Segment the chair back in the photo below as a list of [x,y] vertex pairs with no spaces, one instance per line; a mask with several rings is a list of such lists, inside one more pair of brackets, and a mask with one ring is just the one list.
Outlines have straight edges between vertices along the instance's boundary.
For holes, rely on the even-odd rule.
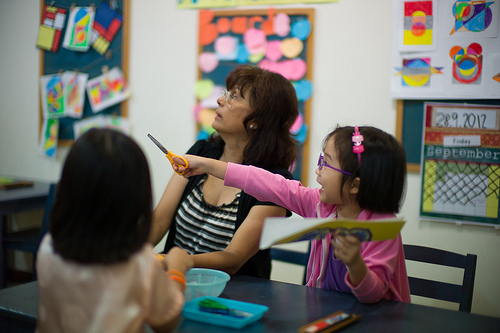
[[272,248],[270,249],[272,260],[278,261],[286,263],[304,266],[305,268],[302,281],[302,285],[305,285],[306,281],[307,265],[309,259],[310,247],[310,243],[307,252],[302,252],[277,248]]
[[44,235],[49,231],[50,221],[50,217],[52,209],[55,199],[58,184],[56,183],[51,183],[49,187],[49,190],[45,205],[43,218],[42,220],[39,238],[38,244],[40,243]]
[[405,244],[404,247],[405,259],[413,261],[459,268],[465,269],[461,285],[436,281],[414,277],[409,277],[410,294],[430,298],[459,303],[459,311],[471,312],[474,283],[477,259],[477,255],[473,254],[464,255],[439,249],[422,246]]

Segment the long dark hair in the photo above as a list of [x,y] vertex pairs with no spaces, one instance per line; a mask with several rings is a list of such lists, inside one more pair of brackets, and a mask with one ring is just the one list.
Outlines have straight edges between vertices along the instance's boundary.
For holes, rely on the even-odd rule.
[[[290,129],[298,115],[298,102],[294,87],[291,82],[279,74],[253,66],[243,65],[234,68],[226,78],[226,86],[229,91],[237,87],[248,99],[252,112],[244,119],[243,123],[250,138],[249,142],[245,148],[243,164],[253,165],[265,168],[278,167],[287,169],[297,160],[298,148],[297,141],[291,136]],[[254,130],[249,129],[249,122],[257,125]],[[221,137],[215,136],[214,140],[222,141]]]
[[53,238],[54,248],[63,258],[83,263],[112,263],[126,260],[146,242],[150,229],[152,213],[152,198],[149,169],[146,158],[140,148],[131,138],[114,130],[102,129],[91,129],[82,135],[73,145],[65,161],[53,209],[51,215],[50,232]]

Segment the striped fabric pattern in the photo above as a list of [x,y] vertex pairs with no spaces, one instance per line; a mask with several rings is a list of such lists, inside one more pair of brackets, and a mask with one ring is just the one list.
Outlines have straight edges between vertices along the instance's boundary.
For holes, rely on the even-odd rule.
[[236,195],[234,200],[230,203],[225,203],[220,206],[214,206],[204,201],[202,187],[205,179],[202,179],[199,183],[183,202],[177,212],[175,217],[176,229],[176,237],[174,244],[184,249],[191,254],[197,254],[224,250],[231,240],[234,234],[238,208],[241,192]]

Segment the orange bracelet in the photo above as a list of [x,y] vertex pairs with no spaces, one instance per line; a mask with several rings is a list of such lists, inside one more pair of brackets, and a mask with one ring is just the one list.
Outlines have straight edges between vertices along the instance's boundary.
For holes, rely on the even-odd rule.
[[168,271],[167,269],[167,274],[172,275],[178,276],[179,277],[185,281],[186,281],[186,279],[185,274],[180,271],[171,269],[169,269]]
[[180,283],[182,286],[184,291],[186,288],[186,280],[176,275],[171,275],[169,274],[168,276],[171,280],[176,281]]

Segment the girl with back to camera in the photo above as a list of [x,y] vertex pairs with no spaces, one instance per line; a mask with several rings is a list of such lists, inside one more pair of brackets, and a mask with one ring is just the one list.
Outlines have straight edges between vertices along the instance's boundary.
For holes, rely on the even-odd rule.
[[[280,176],[252,166],[244,166],[185,155],[189,165],[184,175],[186,177],[206,172],[225,180],[224,185],[240,188],[261,200],[268,200],[287,208],[304,217],[331,218],[344,218],[362,220],[371,220],[393,218],[399,210],[404,194],[406,179],[406,159],[404,149],[393,136],[373,127],[346,127],[337,128],[326,136],[316,171],[317,181],[322,188],[303,187],[298,181],[287,180]],[[373,303],[385,299],[410,302],[410,296],[401,235],[392,240],[360,242],[356,236],[343,236],[334,232],[323,239],[312,241],[311,252],[307,269],[307,286],[323,288],[352,293],[363,303]],[[179,171],[185,170],[180,166]]]
[[91,129],[80,137],[74,144],[65,161],[50,221],[50,230],[43,239],[37,255],[37,265],[39,296],[37,331],[42,332],[142,332],[146,323],[156,331],[167,332],[173,330],[177,324],[184,304],[185,273],[192,265],[192,260],[186,252],[174,247],[161,262],[156,257],[150,244],[146,242],[150,228],[152,212],[152,198],[149,169],[145,156],[137,144],[125,135],[113,130]]

